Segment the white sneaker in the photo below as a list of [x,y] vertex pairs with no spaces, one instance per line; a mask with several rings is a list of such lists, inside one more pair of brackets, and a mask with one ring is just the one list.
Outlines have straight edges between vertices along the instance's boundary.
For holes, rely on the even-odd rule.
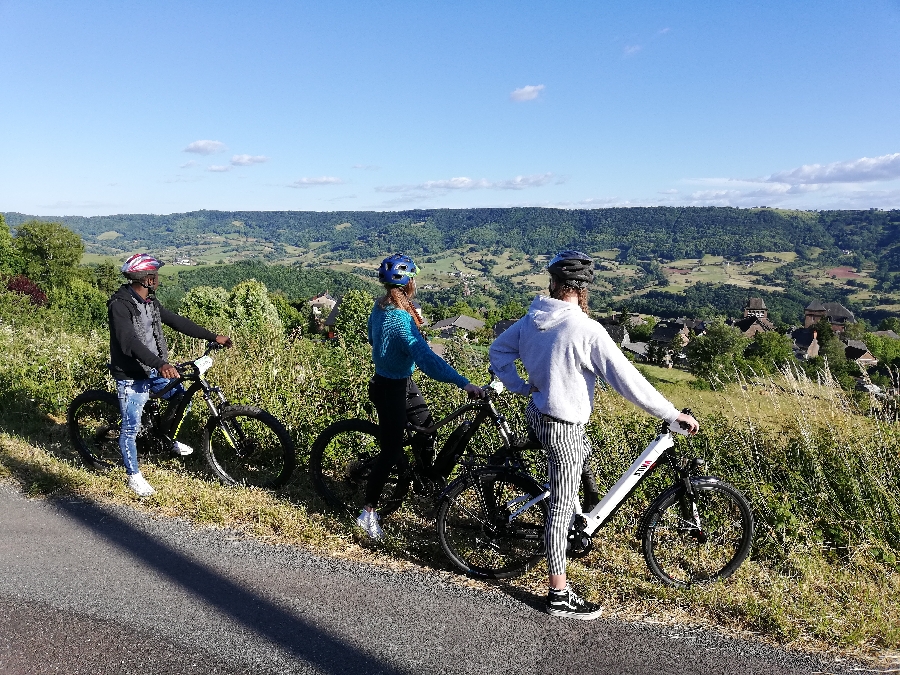
[[128,487],[140,497],[148,497],[155,494],[155,490],[145,479],[140,472],[128,476],[127,483]]
[[193,448],[185,444],[178,441],[173,442],[172,450],[175,455],[184,456],[190,455],[194,452]]
[[369,537],[378,540],[383,539],[384,533],[378,522],[380,518],[376,511],[372,510],[363,509],[356,520],[356,524],[360,527],[365,530]]

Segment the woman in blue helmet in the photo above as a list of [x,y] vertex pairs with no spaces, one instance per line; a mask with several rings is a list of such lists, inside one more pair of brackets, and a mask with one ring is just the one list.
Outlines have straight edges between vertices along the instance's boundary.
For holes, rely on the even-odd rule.
[[433,422],[427,405],[411,376],[416,366],[433,379],[455,384],[473,397],[483,397],[482,389],[471,383],[432,351],[420,330],[423,320],[411,302],[416,290],[414,278],[420,270],[409,256],[395,254],[383,260],[378,272],[379,280],[385,287],[385,295],[374,303],[368,322],[368,335],[376,372],[369,385],[369,397],[376,409],[379,421],[379,443],[381,451],[368,478],[364,507],[356,523],[373,538],[381,538],[383,534],[376,509],[390,471],[399,462],[403,449],[403,435],[408,421],[420,426],[430,426]]

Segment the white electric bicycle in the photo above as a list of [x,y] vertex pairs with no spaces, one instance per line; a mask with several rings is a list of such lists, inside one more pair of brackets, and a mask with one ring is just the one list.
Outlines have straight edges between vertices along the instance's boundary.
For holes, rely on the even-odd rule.
[[[754,532],[754,522],[749,503],[737,489],[717,477],[702,475],[706,462],[699,458],[683,459],[676,454],[673,434],[687,434],[677,422],[669,426],[663,421],[658,434],[594,508],[583,514],[577,505],[568,534],[567,556],[582,557],[592,549],[592,535],[604,525],[660,463],[667,465],[674,480],[650,505],[641,519],[637,532],[649,570],[666,585],[682,588],[730,576],[749,555]],[[482,578],[508,578],[521,575],[545,556],[544,527],[549,508],[549,487],[540,483],[517,460],[519,448],[534,447],[536,440],[518,442],[503,437],[505,447],[496,454],[499,464],[467,472],[446,488],[439,507],[436,524],[443,549],[454,564],[465,573]]]

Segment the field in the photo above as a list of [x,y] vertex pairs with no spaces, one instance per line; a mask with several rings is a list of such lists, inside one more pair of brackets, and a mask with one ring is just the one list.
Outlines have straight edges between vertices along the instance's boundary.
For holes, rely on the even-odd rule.
[[[900,304],[900,293],[873,292],[874,280],[869,269],[858,270],[846,264],[817,260],[820,249],[810,246],[806,264],[796,267],[797,252],[770,250],[742,255],[741,260],[709,255],[698,258],[685,258],[660,263],[667,283],[665,290],[678,294],[699,283],[724,284],[745,289],[748,294],[757,291],[779,292],[785,290],[783,282],[773,281],[771,276],[786,264],[794,265],[793,278],[813,295],[833,296],[838,291],[860,306],[892,311]],[[382,256],[360,258],[347,254],[323,252],[331,244],[328,232],[322,231],[322,240],[301,247],[286,245],[244,235],[240,231],[222,235],[198,233],[178,247],[164,246],[153,253],[168,261],[186,257],[198,265],[215,265],[247,260],[308,266],[327,265],[334,269],[373,274]],[[419,283],[437,289],[459,286],[462,274],[473,291],[494,278],[508,280],[524,294],[531,294],[546,287],[544,269],[548,255],[532,255],[510,248],[479,249],[475,246],[464,246],[417,256],[424,271]],[[598,288],[610,291],[616,303],[660,287],[642,280],[644,274],[639,265],[620,262],[621,251],[617,249],[591,251],[598,260]],[[123,250],[124,239],[112,230],[93,237],[83,262],[118,261],[131,252]],[[352,226],[346,222],[329,227],[329,231],[340,233]],[[170,274],[185,268],[167,264],[165,273]],[[236,227],[244,227],[240,221],[233,221]]]

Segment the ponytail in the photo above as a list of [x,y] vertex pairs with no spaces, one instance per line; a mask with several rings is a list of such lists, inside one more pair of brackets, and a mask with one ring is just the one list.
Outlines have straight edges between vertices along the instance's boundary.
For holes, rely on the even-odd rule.
[[382,309],[386,308],[388,304],[392,304],[396,307],[405,311],[411,315],[417,327],[420,328],[425,324],[420,314],[412,304],[409,298],[409,294],[412,290],[411,286],[414,282],[411,279],[404,287],[392,286],[386,286],[386,293],[379,301],[379,305]]

